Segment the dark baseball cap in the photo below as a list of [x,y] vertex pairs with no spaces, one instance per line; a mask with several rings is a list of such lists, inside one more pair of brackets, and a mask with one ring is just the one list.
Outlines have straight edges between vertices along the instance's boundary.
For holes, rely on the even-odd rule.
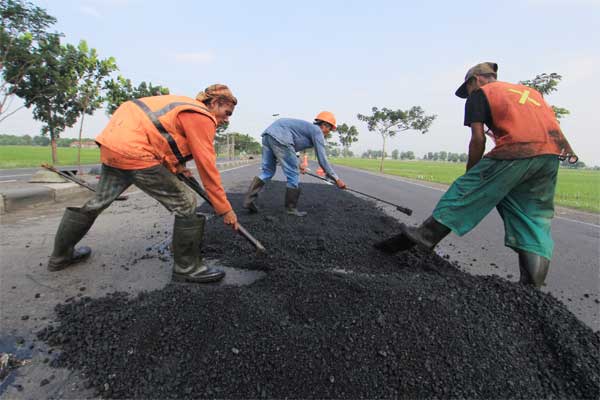
[[467,98],[468,94],[466,86],[467,86],[467,81],[474,76],[478,75],[489,74],[491,73],[497,75],[498,68],[498,64],[490,62],[485,62],[476,65],[469,69],[465,77],[463,84],[456,90],[455,95],[461,98]]

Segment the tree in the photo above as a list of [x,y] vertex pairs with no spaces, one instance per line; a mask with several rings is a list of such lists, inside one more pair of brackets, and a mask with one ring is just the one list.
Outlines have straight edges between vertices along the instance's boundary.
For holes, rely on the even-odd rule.
[[399,150],[395,149],[396,150],[393,150],[391,154],[392,154],[392,159],[397,160],[399,156]]
[[326,154],[330,157],[338,157],[340,154],[339,145],[340,147],[339,143],[337,143],[333,137],[329,137],[330,140],[325,139]]
[[160,86],[155,86],[150,83],[143,81],[136,87],[134,87],[130,79],[127,79],[120,75],[119,75],[116,80],[112,79],[105,83],[106,95],[106,111],[108,115],[112,115],[123,102],[139,98],[161,95],[167,95],[170,93],[167,87]]
[[103,60],[99,58],[95,49],[89,49],[85,41],[80,41],[78,46],[77,75],[78,80],[77,91],[77,96],[73,104],[76,112],[80,115],[79,144],[77,158],[77,164],[81,173],[80,157],[81,153],[81,140],[85,115],[92,115],[96,109],[100,108],[104,100],[101,91],[104,81],[117,67],[113,57]]
[[358,141],[358,129],[354,126],[348,126],[347,124],[343,123],[344,124],[338,125],[337,130],[339,137],[340,142],[343,148],[342,156],[346,157],[348,156],[350,152],[349,148],[353,142]]
[[[519,83],[532,88],[538,91],[544,96],[548,95],[558,90],[557,87],[561,80],[562,80],[562,76],[556,73],[551,73],[549,74],[543,73],[536,76],[534,79],[530,80],[520,81]],[[552,105],[555,114],[557,119],[559,120],[566,115],[570,114],[570,111],[564,108]]]
[[[261,150],[261,145],[253,137],[249,135],[236,132],[231,132],[226,135],[220,135],[216,136],[215,140],[215,144],[218,149],[222,149],[224,148],[227,150],[229,144],[227,141],[234,143],[235,151],[239,152],[239,153],[243,152],[247,154],[258,154]],[[226,137],[229,136],[229,139]]]
[[76,103],[78,89],[77,72],[79,56],[79,50],[74,46],[70,45],[62,46],[58,36],[52,36],[40,41],[39,50],[41,62],[28,70],[22,82],[14,93],[23,99],[27,108],[33,107],[33,117],[43,123],[41,131],[42,135],[49,134],[52,148],[52,162],[57,164],[56,141],[65,128],[73,126],[79,114],[74,104]]
[[47,14],[45,10],[30,3],[19,0],[0,0],[0,78],[0,122],[7,118],[23,107],[19,107],[13,110],[9,109],[15,96],[17,88],[22,84],[29,70],[36,67],[42,61],[40,51],[40,42],[45,41],[52,36],[57,36],[60,34],[45,31],[56,22],[55,18]]
[[459,161],[462,162],[467,162],[468,160],[468,155],[465,153],[461,153],[459,156]]
[[439,159],[442,161],[446,161],[447,157],[447,152],[445,151],[440,151],[439,154]]
[[423,109],[419,106],[414,106],[410,109],[405,111],[400,109],[396,110],[392,110],[384,107],[380,110],[376,107],[372,107],[372,114],[368,116],[360,114],[356,115],[358,119],[367,123],[369,131],[377,131],[381,136],[383,140],[382,144],[381,159],[379,171],[383,173],[383,166],[385,155],[386,138],[395,136],[399,132],[405,131],[411,129],[419,131],[423,134],[427,132],[430,126],[435,119],[437,115],[426,115]]
[[47,146],[50,144],[50,140],[48,137],[44,136],[36,136],[32,138],[33,145],[40,146]]

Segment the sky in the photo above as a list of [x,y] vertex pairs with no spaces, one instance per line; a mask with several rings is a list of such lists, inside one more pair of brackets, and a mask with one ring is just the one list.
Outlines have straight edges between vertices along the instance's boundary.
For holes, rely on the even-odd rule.
[[[328,110],[335,114],[338,122],[357,126],[360,140],[350,148],[359,155],[368,149],[381,150],[382,138],[355,117],[358,113],[369,114],[372,106],[404,110],[416,105],[437,116],[428,133],[405,131],[390,140],[385,151],[414,151],[418,158],[431,151],[467,152],[471,130],[463,126],[464,100],[453,95],[469,67],[480,62],[491,61],[499,64],[499,80],[513,82],[534,78],[537,74],[557,72],[564,77],[556,92],[546,97],[548,103],[569,109],[571,113],[560,122],[563,130],[580,159],[589,165],[600,165],[600,120],[597,71],[600,66],[600,0],[509,0],[486,3],[479,1],[353,1],[203,1],[173,0],[169,2],[146,0],[41,0],[33,2],[58,19],[54,29],[65,34],[64,41],[76,44],[83,39],[104,58],[115,56],[120,74],[138,84],[143,81],[168,87],[172,94],[194,97],[198,91],[213,83],[226,83],[240,101],[230,121],[230,131],[246,133],[258,139],[263,131],[275,118],[273,114],[312,121],[319,111]],[[29,110],[23,109],[1,123],[0,133],[38,135],[41,125],[32,118]],[[83,137],[92,138],[99,134],[109,119],[101,109],[85,120]],[[79,124],[63,133],[61,137],[77,137]]]

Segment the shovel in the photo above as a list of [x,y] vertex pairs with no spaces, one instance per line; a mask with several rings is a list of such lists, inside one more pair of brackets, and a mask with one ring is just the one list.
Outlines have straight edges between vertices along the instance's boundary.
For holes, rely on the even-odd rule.
[[[390,202],[362,192],[346,187],[345,191],[346,190],[353,192],[372,199],[381,202],[395,207],[399,211],[407,215],[412,215],[412,210],[408,208],[395,204]],[[331,185],[336,185],[332,181],[328,179],[312,173],[307,171],[303,172],[310,176],[321,180]]]
[[[53,172],[64,178],[73,182],[85,188],[86,188],[95,193],[96,189],[91,186],[84,181],[77,178],[72,175],[56,169],[56,168],[48,164],[42,164],[41,167]],[[128,196],[121,195],[114,200],[120,201],[128,200]]]
[[[207,194],[202,187],[198,181],[192,176],[188,177],[181,173],[176,176],[201,197],[210,205],[212,206]],[[265,253],[266,251],[265,247],[254,237],[238,222],[238,227],[237,232],[245,238],[249,242],[255,247],[258,253]]]

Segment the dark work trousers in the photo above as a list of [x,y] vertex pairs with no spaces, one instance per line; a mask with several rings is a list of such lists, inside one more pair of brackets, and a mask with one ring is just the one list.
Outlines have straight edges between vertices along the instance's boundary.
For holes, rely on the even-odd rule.
[[96,191],[96,195],[80,208],[79,212],[95,218],[129,187],[133,184],[153,198],[160,202],[164,207],[178,216],[184,217],[194,215],[197,204],[196,196],[191,190],[163,165],[159,165],[139,170],[124,170],[103,165],[101,175]]

